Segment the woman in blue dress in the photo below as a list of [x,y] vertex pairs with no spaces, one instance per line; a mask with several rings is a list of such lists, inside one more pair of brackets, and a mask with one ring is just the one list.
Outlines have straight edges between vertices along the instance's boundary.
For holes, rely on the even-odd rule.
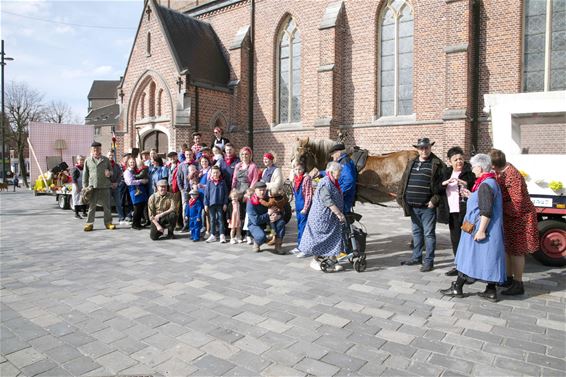
[[[343,195],[338,182],[342,168],[340,164],[336,162],[330,162],[327,167],[326,171],[326,175],[319,183],[315,193],[305,229],[298,247],[299,251],[297,256],[302,257],[309,256],[313,256],[314,260],[310,263],[312,268],[320,270],[320,257],[336,257],[344,247],[343,244],[343,225],[346,220],[342,211],[343,205]],[[330,271],[339,271],[344,268],[336,262]]]
[[463,187],[462,195],[469,196],[466,213],[464,220],[475,225],[470,234],[462,230],[455,261],[458,277],[456,281],[452,283],[451,287],[440,291],[444,295],[455,297],[464,297],[462,289],[465,282],[479,280],[487,283],[485,291],[477,294],[481,297],[493,302],[497,301],[496,283],[504,283],[506,278],[505,271],[505,252],[503,240],[503,222],[502,199],[501,191],[495,180],[495,174],[491,172],[492,163],[490,157],[485,154],[478,154],[471,158],[472,171],[477,177],[471,193]]
[[[307,174],[305,174],[305,167],[301,164],[297,164],[295,167],[295,175],[293,181],[293,193],[295,201],[295,210],[297,221],[298,230],[297,245],[300,244],[303,232],[307,223],[308,215],[312,201],[313,188],[312,187],[312,178]],[[297,248],[290,251],[295,254],[299,252]]]

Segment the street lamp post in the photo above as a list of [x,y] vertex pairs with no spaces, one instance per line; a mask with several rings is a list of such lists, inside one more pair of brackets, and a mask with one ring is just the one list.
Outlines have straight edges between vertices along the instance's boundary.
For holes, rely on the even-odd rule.
[[6,65],[5,61],[11,61],[15,59],[9,57],[5,57],[4,46],[4,40],[1,40],[1,75],[0,79],[1,83],[1,109],[2,113],[1,118],[2,142],[2,172],[3,182],[5,183],[7,182],[5,162],[5,118],[4,91],[4,66]]

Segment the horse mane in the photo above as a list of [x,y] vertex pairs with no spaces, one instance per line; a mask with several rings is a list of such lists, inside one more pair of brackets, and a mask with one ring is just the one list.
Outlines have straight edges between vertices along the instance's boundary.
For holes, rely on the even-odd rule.
[[318,163],[316,167],[319,169],[325,169],[329,156],[329,151],[337,142],[333,140],[327,139],[321,139],[315,140],[309,139],[307,146],[312,152],[315,155],[317,163]]

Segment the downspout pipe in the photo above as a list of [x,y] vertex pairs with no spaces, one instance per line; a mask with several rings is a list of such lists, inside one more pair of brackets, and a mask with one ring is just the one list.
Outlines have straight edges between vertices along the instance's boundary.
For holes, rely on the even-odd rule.
[[250,22],[249,37],[250,35],[248,58],[248,145],[253,151],[253,135],[254,129],[253,125],[254,107],[254,62],[255,30],[255,0],[250,0],[251,7],[250,8]]
[[199,87],[197,86],[195,86],[195,132],[198,132],[199,130]]
[[479,135],[479,123],[480,111],[479,107],[480,97],[479,83],[480,77],[480,50],[481,0],[472,0],[472,29],[473,49],[471,77],[472,85],[472,99],[471,103],[472,109],[471,136],[471,154],[474,154],[478,152]]

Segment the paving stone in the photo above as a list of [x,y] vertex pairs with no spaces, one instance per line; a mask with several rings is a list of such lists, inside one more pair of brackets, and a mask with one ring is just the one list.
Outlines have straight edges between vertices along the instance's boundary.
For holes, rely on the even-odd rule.
[[19,369],[9,362],[5,362],[0,364],[0,376],[5,377],[16,377],[20,375],[21,375],[20,370],[21,369]]
[[566,371],[566,361],[562,358],[549,357],[547,356],[534,353],[529,353],[527,357],[527,362],[545,367],[554,369],[562,371]]
[[528,364],[517,360],[504,358],[505,357],[496,357],[494,364],[494,366],[498,368],[508,370],[517,373],[528,375],[540,375],[541,369],[540,367],[532,364]]
[[429,360],[429,363],[451,370],[462,373],[462,374],[469,375],[473,367],[473,363],[453,357],[433,353]]
[[488,333],[471,329],[467,329],[464,334],[467,337],[491,343],[497,345],[502,343],[504,338],[503,337]]
[[78,347],[96,340],[96,339],[81,332],[75,332],[61,337],[60,339],[69,344],[73,346],[77,346]]
[[292,367],[302,359],[303,359],[303,355],[293,352],[289,349],[273,349],[263,353],[262,357],[275,362]]
[[128,337],[125,337],[111,343],[111,345],[114,348],[107,347],[112,350],[117,349],[123,352],[128,355],[139,351],[148,346],[147,344],[137,340]]
[[411,343],[415,338],[414,336],[398,331],[391,331],[386,329],[382,329],[381,331],[376,334],[376,337],[388,341],[407,345]]
[[[58,365],[54,361],[47,359],[42,359],[30,365],[22,367],[21,370],[25,376],[34,376],[42,373],[57,367]],[[3,377],[5,375],[0,373]]]
[[204,354],[204,352],[196,348],[186,344],[178,343],[164,352],[171,356],[184,361],[189,362],[196,359]]
[[72,376],[69,373],[60,367],[57,367],[37,375],[37,377],[57,377]]
[[504,342],[507,347],[520,349],[529,352],[533,352],[541,354],[546,354],[546,346],[536,343],[514,339],[508,339]]
[[443,343],[438,341],[429,340],[422,338],[415,338],[411,344],[411,345],[415,347],[420,348],[441,354],[448,354],[452,347],[450,344]]
[[331,351],[324,356],[320,361],[339,367],[341,370],[341,372],[347,372],[349,373],[358,371],[362,366],[366,364],[367,360],[360,359],[347,354],[338,353],[333,351]]
[[281,365],[274,364],[266,368],[261,374],[266,377],[279,377],[283,376],[294,377],[303,377],[307,374],[303,371],[301,371]]
[[91,358],[83,356],[72,360],[66,363],[62,364],[62,367],[71,374],[76,376],[84,374],[94,370],[101,367],[100,365],[93,361]]
[[87,343],[77,348],[81,353],[94,359],[95,359],[101,356],[109,353],[115,350],[114,348],[110,346],[99,341],[93,341],[95,342]]
[[25,349],[30,347],[30,343],[25,342],[16,337],[11,337],[9,338],[4,338],[0,340],[0,352],[5,355],[18,351]]
[[200,375],[217,376],[222,375],[235,367],[236,365],[224,359],[219,358],[212,355],[207,355],[202,358],[196,361],[193,365],[199,368],[199,373],[204,373]]
[[390,353],[390,354],[403,356],[407,358],[411,358],[415,353],[417,349],[409,345],[405,345],[389,341],[382,345],[381,350]]
[[213,340],[200,348],[207,353],[223,359],[227,359],[239,351],[240,349],[226,342],[218,340]]
[[136,364],[137,364],[137,361],[118,351],[114,351],[114,352],[104,355],[96,359],[95,361],[111,372],[115,374]]
[[247,369],[253,372],[251,375],[258,375],[263,370],[273,363],[267,358],[266,358],[243,350],[229,357],[229,361],[234,363],[239,366]]
[[41,360],[46,358],[44,355],[31,348],[27,348],[14,352],[5,356],[8,361],[16,367],[20,369],[24,367],[35,363]]
[[55,361],[60,364],[64,363],[82,356],[82,354],[74,347],[66,344],[61,346],[53,348],[44,352],[51,359]]
[[296,365],[293,367],[304,372],[310,375],[331,376],[337,373],[341,369],[337,367],[317,360],[308,358],[304,358]]

